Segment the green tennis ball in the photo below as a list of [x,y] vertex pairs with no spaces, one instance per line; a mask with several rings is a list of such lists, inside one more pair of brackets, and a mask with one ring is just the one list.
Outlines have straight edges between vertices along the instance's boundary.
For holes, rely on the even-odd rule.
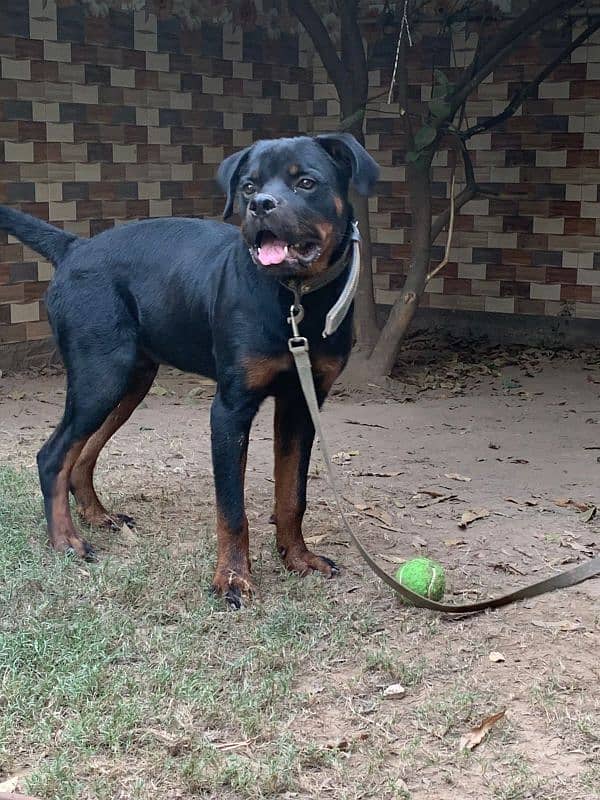
[[434,560],[424,557],[419,557],[406,562],[397,569],[395,577],[399,583],[421,596],[438,601],[443,598],[445,590],[445,572],[443,566]]

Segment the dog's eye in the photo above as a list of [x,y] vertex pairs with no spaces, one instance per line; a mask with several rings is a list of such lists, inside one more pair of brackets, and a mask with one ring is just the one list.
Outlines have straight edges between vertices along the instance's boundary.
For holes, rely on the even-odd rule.
[[316,185],[316,181],[310,178],[304,177],[297,182],[296,186],[301,189],[308,190],[312,189]]
[[246,195],[251,195],[256,193],[256,187],[254,183],[250,181],[247,182],[242,185],[242,192]]

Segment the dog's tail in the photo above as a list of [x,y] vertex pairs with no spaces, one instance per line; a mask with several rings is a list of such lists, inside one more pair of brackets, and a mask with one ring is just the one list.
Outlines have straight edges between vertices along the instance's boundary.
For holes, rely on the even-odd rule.
[[64,256],[70,245],[78,238],[73,234],[64,231],[37,218],[15,209],[0,205],[0,229],[8,232],[56,265]]

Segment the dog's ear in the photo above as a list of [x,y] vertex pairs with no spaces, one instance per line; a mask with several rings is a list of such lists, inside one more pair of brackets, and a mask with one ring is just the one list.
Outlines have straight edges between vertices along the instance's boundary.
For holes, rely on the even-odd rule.
[[314,138],[326,151],[330,156],[346,173],[358,193],[365,196],[371,195],[379,176],[379,169],[378,165],[357,140],[354,136],[348,133],[321,134]]
[[223,213],[223,220],[227,219],[232,215],[235,196],[241,170],[245,163],[252,148],[251,146],[239,152],[233,154],[225,159],[219,167],[217,174],[217,182],[226,194],[226,204]]

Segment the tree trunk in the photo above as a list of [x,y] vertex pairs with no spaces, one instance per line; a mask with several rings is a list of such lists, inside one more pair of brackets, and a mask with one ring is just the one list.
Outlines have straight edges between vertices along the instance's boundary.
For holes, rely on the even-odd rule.
[[[361,234],[361,269],[358,288],[355,299],[354,322],[356,341],[356,350],[366,355],[370,354],[377,340],[379,333],[376,317],[376,311],[373,282],[371,234],[368,199],[351,190],[351,201]],[[359,111],[364,112],[366,101],[350,99],[343,102],[341,113],[342,120]],[[363,117],[359,121],[350,127],[349,130],[364,147],[365,140],[363,129]]]
[[352,193],[352,203],[361,234],[361,268],[358,287],[355,299],[354,322],[356,341],[356,349],[366,354],[370,354],[377,340],[379,333],[376,316],[376,310],[373,281],[371,235],[368,202],[368,198]]
[[[351,190],[351,201],[361,234],[361,269],[354,307],[354,327],[356,339],[356,350],[366,355],[370,354],[378,338],[379,330],[377,323],[373,281],[371,235],[368,199]],[[340,96],[340,112],[342,127],[350,133],[364,146],[365,138],[363,129],[366,112],[367,97],[362,88],[358,92],[350,85]],[[352,125],[344,126],[344,120],[354,119]],[[362,85],[367,86],[367,82],[363,80]],[[358,70],[361,66],[362,62],[356,66]]]
[[424,152],[416,163],[407,165],[407,183],[409,191],[412,218],[411,229],[411,238],[412,260],[401,295],[394,304],[368,362],[368,373],[371,379],[378,379],[389,375],[395,363],[402,340],[416,312],[427,281],[431,255],[431,228],[432,212],[430,174],[430,168],[432,153]]

